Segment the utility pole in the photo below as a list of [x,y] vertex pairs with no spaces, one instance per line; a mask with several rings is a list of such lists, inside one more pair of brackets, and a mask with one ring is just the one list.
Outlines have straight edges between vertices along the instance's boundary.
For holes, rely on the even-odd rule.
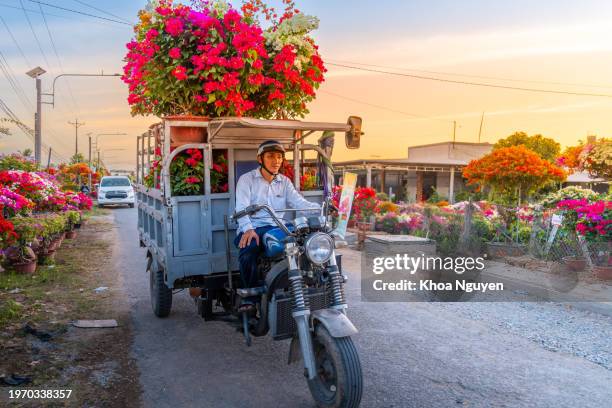
[[42,157],[42,153],[41,148],[42,144],[41,127],[41,82],[40,75],[44,74],[46,71],[40,67],[37,67],[25,73],[36,80],[36,86],[37,98],[35,118],[35,140],[34,146],[35,160],[38,165],[40,165]]
[[89,177],[88,178],[88,182],[89,190],[92,191],[92,178],[91,171],[92,165],[91,158],[92,138],[92,134],[91,132],[87,134],[88,136],[88,144],[89,142],[88,149],[88,166],[90,169]]
[[78,128],[81,126],[85,125],[85,123],[79,123],[77,118],[74,123],[72,122],[68,122],[68,124],[75,126],[75,157],[78,153]]
[[453,127],[453,146],[454,148],[454,144],[456,140],[456,129],[457,123],[455,119],[453,122],[454,126]]
[[51,155],[52,149],[50,146],[49,151],[48,158],[47,167],[47,171],[50,167]]
[[484,110],[481,117],[480,127],[479,130],[478,139],[478,143],[482,142],[481,141],[481,136],[483,124],[484,118]]
[[92,139],[92,133],[90,132],[91,133],[87,133],[88,139],[88,144],[89,142],[88,149],[88,165],[91,169],[91,157]]

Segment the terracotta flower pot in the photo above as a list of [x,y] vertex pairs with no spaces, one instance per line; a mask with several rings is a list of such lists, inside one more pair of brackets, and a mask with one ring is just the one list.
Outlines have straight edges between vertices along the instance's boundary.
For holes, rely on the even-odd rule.
[[68,239],[75,239],[77,235],[77,232],[73,230],[71,231],[66,232],[66,234],[65,238]]
[[573,256],[569,256],[563,258],[564,263],[568,266],[569,269],[576,272],[583,271],[585,268],[587,263],[585,258],[583,257]]
[[[207,139],[207,132],[205,127],[199,126],[173,126],[171,123],[170,130],[171,147],[177,147],[184,144],[193,143],[205,143]],[[165,120],[174,121],[208,122],[211,118],[206,117],[186,115],[176,115],[164,117]]]
[[19,273],[26,274],[33,274],[36,270],[37,264],[37,260],[33,260],[28,262],[22,263],[13,263],[12,266],[15,271]]
[[55,256],[56,252],[55,250],[48,250],[45,252],[41,253],[38,257],[38,263],[39,265],[43,265],[49,262],[50,261],[54,261]]
[[604,280],[612,280],[612,265],[604,266],[597,266],[595,265],[592,267],[593,271],[598,278]]

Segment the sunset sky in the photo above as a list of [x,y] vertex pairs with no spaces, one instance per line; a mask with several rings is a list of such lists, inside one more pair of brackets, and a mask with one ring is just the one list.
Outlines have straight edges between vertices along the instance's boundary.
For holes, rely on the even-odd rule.
[[[361,150],[345,150],[341,137],[336,144],[334,160],[365,158],[405,158],[407,146],[451,140],[454,120],[457,124],[456,141],[477,141],[481,116],[484,111],[482,141],[493,142],[518,130],[553,137],[563,145],[573,144],[589,135],[612,136],[612,23],[612,1],[433,1],[297,0],[298,9],[321,19],[315,38],[329,70],[316,99],[310,106],[309,120],[345,122],[350,114],[363,116],[365,133]],[[133,34],[128,25],[98,20],[41,4],[57,52],[56,56],[37,2],[27,0],[0,0],[0,59],[14,75],[25,96],[19,98],[4,75],[0,74],[0,99],[27,125],[34,128],[35,83],[24,72],[38,65],[49,71],[43,76],[43,92],[49,92],[54,77],[62,73],[120,73],[126,44]],[[158,119],[151,117],[130,117],[127,101],[127,87],[117,78],[60,78],[56,84],[56,106],[43,105],[43,141],[64,157],[74,154],[74,129],[67,122],[77,119],[87,124],[80,128],[79,150],[86,155],[87,133],[97,134],[121,132],[128,136],[102,136],[99,140],[105,162],[112,168],[134,168],[135,137]],[[101,10],[132,22],[146,1],[40,0],[44,3],[115,19]],[[596,97],[531,92],[473,86],[390,75],[334,66],[329,63],[359,66],[369,69],[454,80],[516,87],[608,95]],[[11,127],[12,135],[0,138],[0,151],[6,153],[32,146],[32,142],[17,128]],[[20,5],[25,7],[40,48]]]

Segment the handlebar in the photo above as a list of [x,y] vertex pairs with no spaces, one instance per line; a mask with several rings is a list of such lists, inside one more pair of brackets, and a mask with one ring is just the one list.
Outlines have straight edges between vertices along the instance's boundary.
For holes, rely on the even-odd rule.
[[[271,208],[267,205],[251,205],[240,211],[234,213],[231,218],[235,221],[247,215],[251,216],[261,210],[265,211],[271,216],[273,220],[286,234],[292,236],[296,234],[291,233],[282,221],[278,219]],[[330,199],[328,199],[321,208],[321,213],[327,214],[326,210],[331,209],[335,211],[339,211],[337,207],[333,205]],[[309,211],[309,209],[280,209],[275,212],[303,211]]]
[[[252,215],[256,213],[261,210],[266,211],[272,218],[275,223],[289,236],[293,236],[294,234],[290,232],[283,222],[278,219],[271,208],[267,205],[251,205],[242,210],[237,212],[231,217],[235,221],[247,215]],[[283,210],[277,210],[278,212],[295,211],[303,211],[299,209],[285,209]]]

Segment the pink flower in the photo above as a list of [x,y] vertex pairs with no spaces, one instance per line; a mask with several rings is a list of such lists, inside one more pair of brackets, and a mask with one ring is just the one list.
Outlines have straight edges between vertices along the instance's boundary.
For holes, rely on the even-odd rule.
[[170,18],[166,21],[165,26],[165,31],[172,36],[175,37],[181,34],[182,33],[184,28],[183,23],[180,19],[176,18]]
[[186,68],[182,66],[177,66],[172,72],[173,75],[180,81],[186,80],[188,77],[186,73]]
[[174,59],[179,59],[181,56],[181,52],[180,48],[176,47],[173,47],[169,52],[169,56]]

